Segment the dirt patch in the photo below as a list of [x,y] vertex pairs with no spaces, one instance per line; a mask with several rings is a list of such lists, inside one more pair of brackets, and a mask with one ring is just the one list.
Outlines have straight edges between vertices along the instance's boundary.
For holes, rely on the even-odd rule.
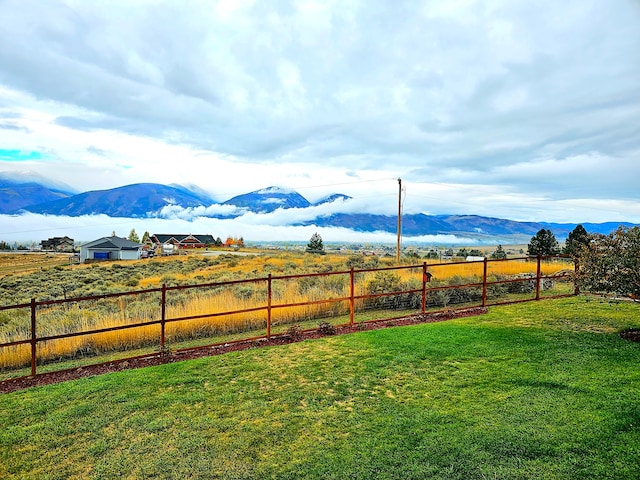
[[620,336],[624,339],[635,342],[640,342],[640,329],[629,329],[631,330],[627,330],[620,333]]
[[[318,329],[312,330],[291,330],[290,334],[280,334],[269,339],[263,338],[189,349],[166,353],[159,353],[146,356],[58,371],[39,374],[34,377],[23,377],[0,382],[0,393],[7,393],[31,387],[56,383],[135,368],[140,368],[238,351],[256,348],[281,345],[301,341],[329,336]],[[443,321],[455,318],[474,316],[487,313],[488,309],[483,307],[476,307],[468,309],[426,314],[419,314],[401,318],[382,320],[335,327],[335,335],[347,334],[362,331],[424,323],[431,323]]]

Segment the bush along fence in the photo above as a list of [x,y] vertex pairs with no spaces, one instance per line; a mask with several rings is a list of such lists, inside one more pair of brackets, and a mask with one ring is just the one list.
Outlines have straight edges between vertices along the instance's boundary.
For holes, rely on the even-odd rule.
[[80,361],[132,359],[159,353],[266,339],[296,331],[318,329],[320,325],[344,326],[422,314],[553,298],[577,294],[574,263],[570,258],[559,256],[539,256],[510,259],[395,266],[381,268],[279,276],[193,285],[176,285],[104,295],[41,301],[33,299],[28,303],[0,307],[0,381],[16,376],[35,376],[38,372],[78,366]]

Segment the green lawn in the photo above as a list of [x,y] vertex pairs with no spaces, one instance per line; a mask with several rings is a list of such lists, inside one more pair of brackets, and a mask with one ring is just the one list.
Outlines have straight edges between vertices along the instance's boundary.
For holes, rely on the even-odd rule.
[[608,302],[580,297],[492,308],[488,315],[439,323],[364,332],[271,348],[265,348],[114,374],[0,395],[0,478],[61,478],[387,479],[443,479],[640,478],[640,344],[624,341],[616,334],[623,328],[640,325],[640,304]]

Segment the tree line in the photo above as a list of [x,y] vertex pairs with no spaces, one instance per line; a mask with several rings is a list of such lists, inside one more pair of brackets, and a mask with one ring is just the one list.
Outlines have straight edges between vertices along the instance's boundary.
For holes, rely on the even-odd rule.
[[[580,289],[597,293],[609,293],[628,296],[636,300],[640,299],[640,227],[631,227],[621,226],[615,231],[607,235],[596,233],[588,233],[580,223],[569,234],[562,249],[554,234],[548,229],[541,229],[531,238],[527,251],[528,255],[554,255],[563,254],[571,256],[576,261],[576,282]],[[322,237],[314,232],[306,248],[307,253],[325,254]],[[508,257],[500,244],[491,257],[496,260]]]
[[628,296],[636,300],[640,299],[640,226],[631,227],[621,226],[615,231],[607,235],[596,233],[588,233],[582,225],[578,225],[569,234],[562,250],[553,233],[547,229],[541,229],[531,240],[528,246],[528,255],[553,255],[561,253],[569,255],[576,260],[576,281],[581,289],[593,292],[607,293]]

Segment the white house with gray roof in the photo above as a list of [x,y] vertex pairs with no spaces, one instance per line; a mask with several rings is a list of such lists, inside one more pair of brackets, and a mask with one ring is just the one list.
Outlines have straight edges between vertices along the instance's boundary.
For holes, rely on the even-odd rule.
[[135,260],[140,258],[143,244],[133,242],[127,239],[114,236],[110,237],[103,237],[80,246],[80,263],[84,262],[88,260]]

